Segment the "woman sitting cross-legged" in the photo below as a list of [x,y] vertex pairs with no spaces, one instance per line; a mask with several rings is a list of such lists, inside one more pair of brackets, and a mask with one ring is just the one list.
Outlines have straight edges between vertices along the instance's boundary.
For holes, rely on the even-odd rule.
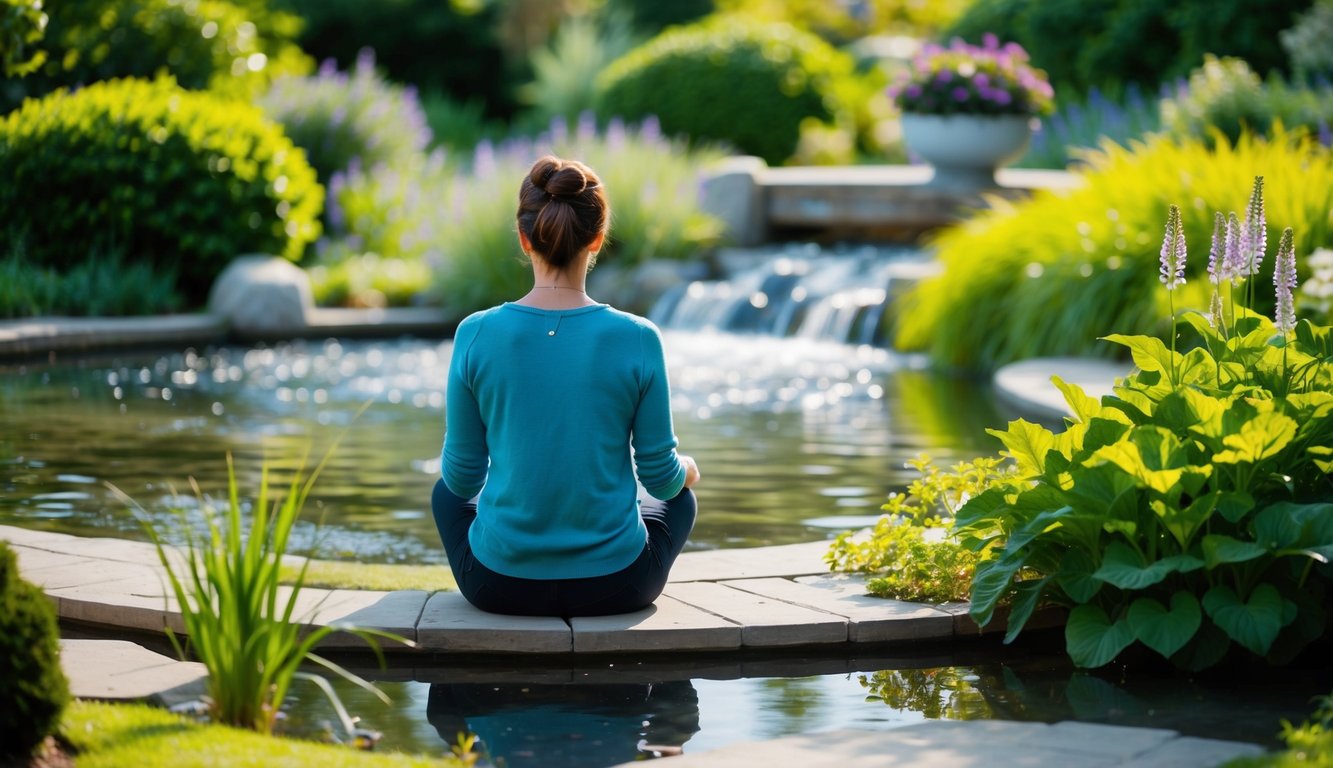
[[518,241],[531,262],[534,288],[521,298],[468,316],[457,328],[448,376],[442,473],[432,497],[433,514],[460,591],[473,606],[494,613],[572,617],[630,612],[649,606],[661,592],[694,524],[697,504],[691,488],[700,476],[694,460],[677,452],[661,338],[650,321],[591,300],[584,289],[587,272],[605,241],[610,215],[604,188],[595,173],[583,164],[548,156],[537,161],[521,184],[517,217]]

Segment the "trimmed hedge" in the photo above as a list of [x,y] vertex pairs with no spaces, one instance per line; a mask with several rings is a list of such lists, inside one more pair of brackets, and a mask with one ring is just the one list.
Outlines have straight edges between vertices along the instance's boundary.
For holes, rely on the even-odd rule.
[[755,24],[726,18],[670,29],[612,63],[599,79],[601,114],[636,121],[655,114],[668,135],[684,134],[695,140],[723,142],[740,151],[762,157],[772,165],[786,161],[797,149],[802,121],[812,118],[820,122],[853,121],[853,106],[839,93],[855,85],[853,60],[815,36],[784,24]]
[[272,253],[296,260],[319,233],[323,192],[303,154],[258,108],[201,92],[185,91],[168,78],[151,81],[129,79],[101,82],[70,94],[62,90],[26,104],[0,123],[0,241],[20,244],[29,262],[63,269],[83,261],[90,252],[126,257],[177,272],[181,293],[191,302],[203,301],[215,275],[236,255],[253,252]]
[[16,557],[7,542],[0,541],[0,763],[11,764],[6,758],[20,758],[12,764],[27,765],[25,757],[56,729],[61,714],[69,700],[69,687],[59,661],[59,634],[54,607],[39,588],[21,578]]

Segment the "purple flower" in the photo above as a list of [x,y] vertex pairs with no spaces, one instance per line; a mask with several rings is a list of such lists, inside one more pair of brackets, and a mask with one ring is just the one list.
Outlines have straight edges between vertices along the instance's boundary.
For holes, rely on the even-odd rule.
[[958,85],[951,90],[951,95],[954,101],[959,103],[963,103],[967,101],[969,97],[969,92],[967,88]]
[[1170,205],[1163,244],[1160,253],[1160,279],[1169,291],[1185,283],[1184,273],[1186,262],[1186,243],[1181,220],[1181,213],[1177,204]]
[[1275,309],[1275,325],[1280,332],[1285,334],[1293,330],[1296,323],[1293,298],[1293,292],[1297,285],[1297,276],[1292,227],[1286,227],[1282,233],[1276,257],[1274,279],[1276,304]]
[[1227,218],[1225,237],[1223,265],[1221,272],[1221,279],[1236,282],[1240,281],[1245,276],[1245,260],[1242,247],[1242,231],[1238,216],[1235,212],[1230,212]]
[[1242,232],[1242,245],[1246,266],[1245,275],[1252,276],[1259,273],[1266,248],[1266,224],[1263,197],[1263,176],[1256,176],[1252,193],[1247,207],[1246,218]]
[[1209,254],[1208,272],[1211,283],[1215,286],[1219,285],[1224,280],[1225,260],[1226,220],[1221,211],[1215,213],[1215,219]]

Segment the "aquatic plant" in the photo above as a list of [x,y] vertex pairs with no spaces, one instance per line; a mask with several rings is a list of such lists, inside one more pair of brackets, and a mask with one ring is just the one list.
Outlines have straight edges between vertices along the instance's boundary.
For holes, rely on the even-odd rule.
[[170,548],[142,508],[117,488],[111,489],[136,512],[155,546],[187,635],[184,643],[169,626],[165,632],[179,655],[196,657],[207,669],[208,710],[214,722],[271,733],[293,680],[310,679],[342,709],[325,680],[299,669],[309,660],[374,694],[387,704],[388,698],[376,686],[313,651],[316,645],[334,632],[347,632],[364,640],[383,664],[377,638],[411,645],[409,640],[384,631],[338,623],[304,627],[297,612],[304,583],[304,566],[288,586],[283,585],[282,565],[291,532],[327,457],[307,476],[296,470],[284,494],[270,492],[268,465],[261,466],[259,486],[246,530],[234,467],[228,454],[228,482],[226,506],[220,513],[194,484],[206,532],[202,537],[179,509],[176,535],[185,541],[182,553]]
[[[1105,339],[1130,350],[1137,368],[1099,402],[1056,378],[1072,413],[1062,434],[1019,419],[991,433],[1000,439],[1018,471],[1015,485],[984,490],[959,508],[952,533],[981,556],[971,588],[971,617],[984,626],[1002,599],[1011,603],[1007,641],[1016,637],[1038,604],[1053,603],[1070,607],[1065,634],[1067,651],[1078,666],[1102,667],[1136,641],[1185,669],[1202,669],[1216,664],[1235,646],[1276,664],[1289,659],[1323,633],[1326,622],[1325,581],[1319,570],[1333,555],[1333,360],[1333,329],[1301,320],[1288,330],[1283,312],[1276,323],[1236,304],[1229,319],[1188,310],[1171,318],[1172,347],[1151,336],[1109,335]],[[1288,228],[1279,247],[1287,276],[1293,235]],[[1265,241],[1252,228],[1240,239],[1254,246]],[[1279,305],[1291,290],[1285,277],[1278,282]],[[1259,202],[1252,202],[1249,221],[1262,221]],[[1188,343],[1184,353],[1174,350],[1177,333]]]

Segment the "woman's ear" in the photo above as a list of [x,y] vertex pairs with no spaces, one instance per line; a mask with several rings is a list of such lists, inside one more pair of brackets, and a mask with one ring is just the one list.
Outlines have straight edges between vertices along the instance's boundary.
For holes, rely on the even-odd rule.
[[587,250],[594,254],[601,250],[605,239],[605,232],[600,232],[595,237],[588,245]]
[[532,246],[527,236],[519,229],[518,235],[520,246],[524,253],[531,257]]

